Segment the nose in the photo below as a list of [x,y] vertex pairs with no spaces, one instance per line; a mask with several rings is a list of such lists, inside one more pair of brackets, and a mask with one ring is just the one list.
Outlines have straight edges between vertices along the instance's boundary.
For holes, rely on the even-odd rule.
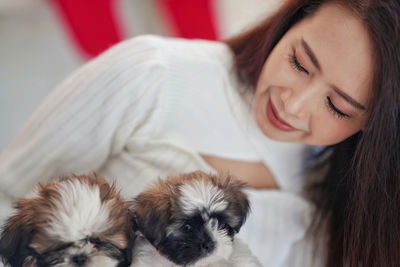
[[87,262],[88,258],[87,256],[83,254],[81,254],[73,256],[72,261],[75,265],[80,266],[82,266]]
[[309,84],[301,88],[295,88],[287,89],[282,93],[281,98],[283,102],[284,109],[286,113],[297,117],[301,118],[305,117],[310,109],[317,103],[316,99],[320,91],[317,84]]

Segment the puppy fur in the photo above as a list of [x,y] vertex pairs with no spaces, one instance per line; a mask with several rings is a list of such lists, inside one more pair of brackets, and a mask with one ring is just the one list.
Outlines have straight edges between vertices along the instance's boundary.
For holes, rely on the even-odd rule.
[[[204,266],[221,261],[232,259],[233,250],[243,246],[235,244],[234,235],[238,233],[249,212],[249,203],[247,197],[243,192],[244,184],[224,174],[211,175],[199,171],[160,180],[146,191],[140,194],[133,202],[136,223],[135,228],[143,236],[138,238],[138,242],[134,250],[134,261],[133,266],[144,266],[153,258],[152,266]],[[261,266],[248,250],[248,253],[242,253],[244,258],[248,257],[251,264],[245,266]],[[246,262],[243,258],[237,261]],[[146,242],[154,248],[146,246]]]
[[35,267],[48,266],[102,266],[106,267],[117,266],[130,266],[132,249],[135,237],[133,229],[133,219],[129,207],[129,202],[123,200],[115,189],[114,185],[110,186],[104,179],[96,175],[68,177],[44,184],[40,184],[36,192],[32,197],[23,199],[17,203],[15,214],[9,218],[2,231],[0,242],[0,255],[6,265]]

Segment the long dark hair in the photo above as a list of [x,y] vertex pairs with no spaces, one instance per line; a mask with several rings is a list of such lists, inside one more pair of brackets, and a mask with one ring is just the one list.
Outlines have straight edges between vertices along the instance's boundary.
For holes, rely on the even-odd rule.
[[335,2],[348,9],[363,22],[370,35],[374,50],[374,66],[372,110],[364,130],[337,144],[325,149],[323,165],[327,168],[324,179],[318,184],[314,184],[312,198],[319,210],[314,225],[325,225],[328,233],[327,267],[347,266],[352,267],[382,266],[389,267],[400,266],[400,59],[400,0],[288,0],[276,13],[253,29],[241,35],[226,41],[235,54],[236,66],[240,80],[250,88],[254,89],[263,65],[269,54],[285,33],[296,23],[315,12],[322,5],[328,2]]

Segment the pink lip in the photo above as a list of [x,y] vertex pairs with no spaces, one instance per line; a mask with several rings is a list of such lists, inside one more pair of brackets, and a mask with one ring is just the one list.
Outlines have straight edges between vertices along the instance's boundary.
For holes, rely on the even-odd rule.
[[266,113],[267,117],[273,126],[274,126],[280,130],[289,132],[293,131],[297,131],[298,129],[295,128],[280,118],[277,111],[273,104],[271,100],[269,100],[267,104],[267,108]]

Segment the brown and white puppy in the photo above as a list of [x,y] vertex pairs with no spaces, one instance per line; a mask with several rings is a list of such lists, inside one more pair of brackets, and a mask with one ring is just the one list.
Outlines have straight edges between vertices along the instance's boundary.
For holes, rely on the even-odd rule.
[[74,176],[39,185],[37,192],[31,197],[20,200],[17,204],[15,213],[7,222],[2,232],[0,242],[0,254],[6,266],[41,267],[73,267],[80,266],[85,267],[94,266],[110,267],[119,266],[130,266],[133,243],[135,238],[133,231],[132,216],[129,207],[129,202],[123,200],[115,189],[114,185],[110,186],[104,179],[95,175],[88,176]]
[[[244,187],[243,183],[233,179],[228,175],[211,175],[198,171],[161,180],[134,199],[133,208],[135,214],[136,224],[135,229],[140,232],[135,244],[133,256],[133,267],[148,266],[261,266],[242,243],[235,241],[235,234],[238,233],[249,212],[249,203],[247,197],[242,191]],[[223,261],[231,261],[231,264],[222,264]]]

